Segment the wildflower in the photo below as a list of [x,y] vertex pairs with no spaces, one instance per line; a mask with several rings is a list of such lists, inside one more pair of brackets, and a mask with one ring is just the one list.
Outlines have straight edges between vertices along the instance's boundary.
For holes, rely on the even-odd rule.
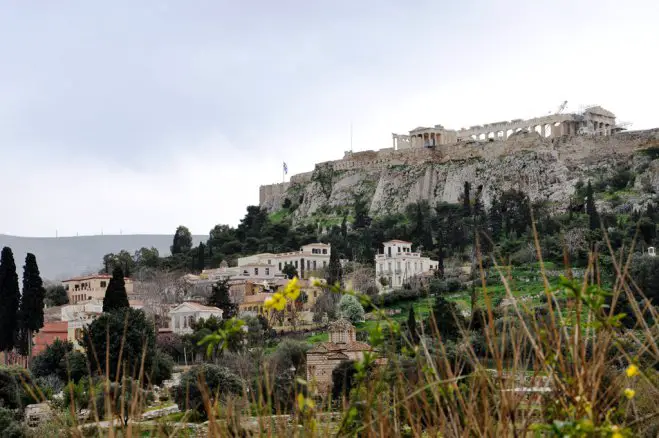
[[631,400],[635,395],[635,390],[631,389],[632,388],[627,388],[624,390],[624,394],[626,398]]
[[278,293],[274,293],[271,297],[267,298],[264,303],[264,307],[269,310],[276,310],[281,311],[285,308],[286,304],[286,300],[282,294]]
[[639,370],[637,366],[633,364],[631,364],[626,370],[626,376],[630,378],[636,376],[639,372]]
[[284,290],[284,293],[285,297],[292,301],[295,301],[298,297],[300,293],[300,286],[298,285],[298,281],[297,277],[294,277],[293,279],[289,281]]
[[310,398],[305,398],[303,394],[298,394],[297,398],[298,408],[301,412],[306,406],[310,409],[314,409],[315,407],[315,402]]

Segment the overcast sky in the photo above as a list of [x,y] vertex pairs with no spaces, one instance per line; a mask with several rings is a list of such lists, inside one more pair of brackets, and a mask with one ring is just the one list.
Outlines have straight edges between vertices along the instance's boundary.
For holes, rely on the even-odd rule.
[[355,151],[391,147],[391,132],[404,133],[420,125],[442,124],[448,128],[544,115],[568,99],[568,110],[578,110],[580,105],[597,104],[613,111],[621,121],[633,121],[633,130],[659,127],[658,0],[596,1],[463,0],[459,2],[407,0],[257,1],[6,1],[0,3],[0,233],[29,236],[126,233],[172,233],[178,224],[186,224],[194,234],[206,234],[217,223],[237,224],[248,205],[257,204],[259,185],[282,181],[282,161],[288,162],[289,174],[312,170],[315,162],[341,158],[350,147],[350,122]]

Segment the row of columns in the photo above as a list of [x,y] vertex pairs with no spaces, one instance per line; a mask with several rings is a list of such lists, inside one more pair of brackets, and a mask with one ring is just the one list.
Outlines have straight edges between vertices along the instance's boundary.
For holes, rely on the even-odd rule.
[[416,134],[410,136],[411,140],[411,147],[428,147],[437,146],[443,144],[444,136],[440,133],[431,132],[429,133]]
[[[536,125],[503,130],[486,132],[479,134],[472,134],[470,137],[475,140],[499,139],[506,140],[514,133],[524,130],[531,132],[537,132],[541,137],[552,138],[563,136],[577,135],[581,126],[581,122],[567,121],[563,121],[565,122]],[[611,125],[602,123],[595,122],[593,129],[595,135],[611,135]]]

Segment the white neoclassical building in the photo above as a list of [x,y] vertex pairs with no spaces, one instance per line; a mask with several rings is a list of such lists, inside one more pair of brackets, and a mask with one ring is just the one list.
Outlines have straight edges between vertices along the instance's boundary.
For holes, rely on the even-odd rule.
[[223,311],[216,307],[207,306],[194,302],[185,302],[180,304],[169,312],[170,320],[170,329],[177,334],[189,334],[193,332],[192,323],[202,319],[207,319],[213,316],[218,319],[222,318]]
[[331,245],[322,243],[313,243],[302,246],[299,251],[273,254],[274,253],[264,253],[238,258],[238,265],[243,275],[266,276],[272,277],[281,274],[286,265],[293,265],[301,278],[307,278],[312,273],[329,265],[329,261],[331,252]]
[[438,262],[426,257],[422,257],[420,252],[412,252],[412,242],[400,240],[392,240],[383,243],[384,251],[380,254],[375,254],[376,276],[377,279],[386,278],[389,286],[393,288],[398,288],[403,286],[409,279],[418,275],[425,274],[437,269]]

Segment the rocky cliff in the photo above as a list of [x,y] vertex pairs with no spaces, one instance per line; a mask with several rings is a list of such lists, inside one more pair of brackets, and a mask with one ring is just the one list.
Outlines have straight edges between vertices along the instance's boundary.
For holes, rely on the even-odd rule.
[[346,155],[342,160],[318,164],[313,173],[293,177],[290,183],[261,187],[261,205],[273,212],[286,207],[297,221],[307,219],[318,213],[326,214],[351,205],[356,193],[362,194],[369,203],[371,216],[402,211],[407,204],[424,199],[433,204],[440,202],[457,202],[466,180],[474,187],[483,186],[483,199],[487,205],[496,192],[513,188],[524,191],[533,200],[546,200],[560,209],[566,205],[578,179],[604,181],[626,168],[634,178],[623,194],[627,204],[625,208],[643,206],[659,189],[659,129],[624,133],[603,137],[576,136],[553,139],[542,138],[537,134],[516,134],[506,141],[467,142],[430,149],[369,151]]

